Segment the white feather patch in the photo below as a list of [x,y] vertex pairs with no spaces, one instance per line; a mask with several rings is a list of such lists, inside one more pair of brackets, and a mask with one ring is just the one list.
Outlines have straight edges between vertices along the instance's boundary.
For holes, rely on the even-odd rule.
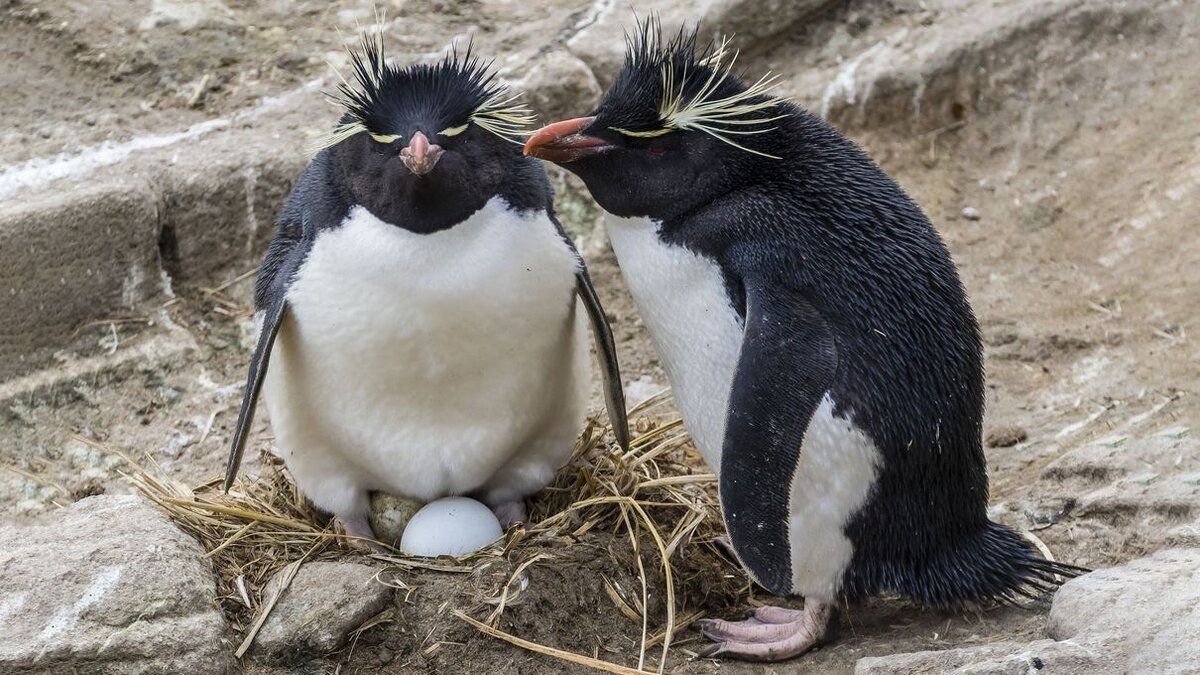
[[[616,255],[672,385],[677,404],[696,446],[712,469],[719,474],[730,394],[744,335],[742,322],[730,303],[720,268],[715,262],[679,246],[667,245],[658,236],[658,225],[646,219],[607,216],[607,229]],[[821,600],[832,600],[853,554],[853,545],[844,533],[844,524],[860,508],[876,478],[879,454],[871,440],[849,420],[833,415],[834,401],[826,394],[806,430],[798,466],[791,480],[789,530],[794,592]]]
[[542,488],[570,455],[584,416],[590,373],[585,313],[573,298],[577,261],[544,212],[517,213],[497,197],[465,221],[444,231],[422,236],[380,221],[362,207],[355,207],[340,227],[320,233],[287,294],[291,312],[277,339],[264,393],[279,446],[302,491],[322,508],[343,516],[365,511],[367,490],[382,490],[426,500],[480,489],[491,504],[518,498]]

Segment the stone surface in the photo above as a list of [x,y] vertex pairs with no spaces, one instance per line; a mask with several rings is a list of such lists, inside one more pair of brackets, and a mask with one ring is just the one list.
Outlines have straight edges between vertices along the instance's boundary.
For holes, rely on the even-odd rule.
[[1173,427],[1151,434],[1120,433],[1108,436],[1064,454],[1046,467],[1042,475],[1080,493],[1076,510],[1078,515],[1111,523],[1136,523],[1139,533],[1157,545],[1169,544],[1171,528],[1192,523],[1200,514],[1200,439]]
[[1049,619],[1049,634],[1053,639],[1020,644],[1010,642],[941,651],[930,651],[860,659],[855,670],[856,675],[968,674],[973,675],[1076,675],[1171,674],[1200,673],[1200,574],[1200,549],[1169,549],[1115,568],[1100,570],[1069,581],[1055,595]]
[[[763,40],[784,32],[813,12],[843,0],[693,0],[686,2],[667,0],[652,0],[637,4],[637,17],[657,14],[665,33],[671,34],[681,26],[699,28],[701,43],[726,35],[731,37],[737,47],[759,46]],[[619,37],[634,26],[635,16],[628,3],[597,3],[595,9],[580,23],[584,26],[567,41],[568,49],[590,68],[603,88],[610,85],[623,60],[625,44]]]
[[85,344],[77,329],[92,321],[146,314],[172,295],[172,281],[202,282],[251,268],[272,234],[275,216],[308,158],[301,150],[305,137],[299,111],[320,102],[316,87],[305,86],[238,114],[197,124],[177,133],[142,136],[123,143],[104,143],[0,168],[0,314],[7,320],[0,328],[0,382],[39,369],[59,350],[68,349],[87,356],[96,351],[94,335]]
[[1126,664],[1125,673],[1200,673],[1200,586],[1200,551],[1192,549],[1169,549],[1118,567],[1097,571],[1068,582],[1057,593],[1050,613],[1049,632],[1053,638],[1103,647]]
[[5,317],[0,328],[0,381],[28,371],[63,345],[82,322],[129,314],[142,299],[158,293],[157,238],[157,205],[154,193],[140,181],[75,186],[67,200],[61,192],[49,191],[30,198],[6,199],[0,209],[0,316]]
[[1176,526],[1167,531],[1166,536],[1166,540],[1169,545],[1176,547],[1200,547],[1200,520],[1191,524]]
[[0,527],[0,672],[18,674],[81,672],[124,675],[174,672],[226,674],[235,668],[229,631],[216,604],[214,576],[199,544],[176,528],[163,513],[135,496],[98,496],[85,499],[28,527]]
[[513,83],[513,88],[526,94],[524,99],[543,122],[581,116],[592,110],[599,101],[602,91],[592,71],[579,59],[567,52],[557,51],[540,56],[530,64],[523,77]]
[[856,675],[1116,675],[1121,672],[1112,666],[1107,654],[1081,645],[1050,640],[1040,640],[1022,645],[1006,642],[975,647],[910,653],[860,659],[854,671]]
[[163,174],[158,188],[162,194],[161,243],[163,266],[172,278],[195,281],[213,278],[236,261],[240,272],[250,268],[273,234],[275,219],[294,182],[307,163],[307,156],[293,148],[280,148],[280,140],[260,132],[251,131],[217,135],[208,140],[187,164],[182,164]]
[[[312,562],[302,566],[282,595],[255,640],[252,653],[272,659],[287,660],[334,651],[344,644],[350,632],[387,607],[391,599],[391,589],[378,581],[375,567],[349,562]],[[269,597],[279,579],[278,575],[268,586],[265,597]]]

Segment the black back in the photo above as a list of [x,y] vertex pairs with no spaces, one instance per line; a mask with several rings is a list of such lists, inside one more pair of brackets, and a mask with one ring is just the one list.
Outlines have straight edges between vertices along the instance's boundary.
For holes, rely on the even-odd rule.
[[[665,43],[649,21],[628,54],[626,65],[583,132],[612,144],[605,152],[563,165],[582,177],[601,206],[615,215],[646,216],[661,222],[660,238],[713,259],[722,269],[731,306],[746,320],[748,288],[759,289],[760,297],[787,296],[771,289],[784,289],[831,334],[836,363],[828,391],[836,405],[835,414],[850,419],[870,437],[882,455],[882,467],[866,502],[845,527],[856,549],[841,590],[852,597],[894,590],[927,604],[950,605],[1011,597],[1054,583],[1054,574],[1074,575],[1075,568],[1041,560],[1016,532],[990,522],[986,514],[988,485],[980,435],[984,403],[983,356],[977,323],[946,247],[920,208],[855,144],[800,107],[760,94],[739,101],[753,109],[747,116],[712,117],[707,128],[676,128],[654,135],[655,126],[668,126],[658,113],[663,63],[681,64],[699,82],[713,79],[711,51],[694,56],[695,39],[681,35]],[[760,378],[797,378],[796,387],[810,383],[802,365],[821,349],[792,360],[770,355],[770,345],[756,344],[741,360],[795,366],[796,372],[761,373]],[[722,475],[722,499],[742,507],[764,494],[759,480],[728,487]],[[735,394],[756,398],[729,402],[732,413],[772,404],[763,386],[735,386]],[[762,539],[777,551],[787,541],[785,520],[771,517],[763,530]],[[713,100],[755,91],[734,77],[718,75],[720,87]],[[777,553],[758,567],[771,570],[776,593],[790,575]],[[727,438],[723,465],[737,449],[736,439]],[[774,322],[796,320],[779,305]],[[786,504],[771,503],[765,511],[786,514]],[[801,413],[808,416],[816,402],[809,395]],[[783,489],[765,498],[775,501],[788,499]],[[804,333],[796,326],[785,333],[789,340]],[[684,99],[697,85],[684,82]],[[789,405],[778,391],[775,405]],[[784,340],[774,349],[791,349]],[[772,326],[763,335],[780,333]]]

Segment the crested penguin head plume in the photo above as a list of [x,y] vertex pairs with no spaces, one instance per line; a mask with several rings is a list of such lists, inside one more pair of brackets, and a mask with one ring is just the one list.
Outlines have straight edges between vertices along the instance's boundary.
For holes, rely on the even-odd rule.
[[732,70],[737,57],[726,38],[700,48],[696,32],[680,31],[666,38],[656,18],[641,20],[635,33],[627,36],[625,64],[597,108],[587,116],[552,124],[536,132],[525,145],[525,153],[560,164],[581,177],[601,206],[615,215],[669,218],[751,180],[780,159],[779,127],[795,110],[790,104],[770,93],[777,78],[768,74],[747,85]]
[[490,69],[490,64],[473,54],[470,44],[462,54],[456,48],[438,62],[402,67],[386,62],[381,34],[364,34],[359,52],[351,52],[353,83],[343,78],[336,93],[329,96],[344,112],[331,133],[316,144],[317,160],[328,162],[346,200],[362,205],[382,220],[411,230],[432,231],[452,226],[480,208],[500,190],[507,177],[527,160],[521,156],[519,137],[534,118]]

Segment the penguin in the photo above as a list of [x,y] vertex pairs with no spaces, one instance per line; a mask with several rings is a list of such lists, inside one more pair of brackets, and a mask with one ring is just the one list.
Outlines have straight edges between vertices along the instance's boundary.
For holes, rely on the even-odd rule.
[[608,411],[619,445],[628,448],[628,430],[613,337],[582,259],[554,214],[552,189],[540,162],[522,155],[520,134],[533,118],[471,49],[454,50],[439,62],[402,67],[386,62],[381,36],[364,35],[360,50],[352,54],[354,85],[344,79],[333,97],[344,113],[302,174],[283,206],[255,286],[257,338],[227,466],[224,489],[228,490],[237,472],[261,390],[280,452],[300,491],[352,536],[375,539],[368,521],[369,491],[382,491],[428,501],[449,495],[470,495],[491,507],[505,528],[527,517],[523,499],[545,486],[571,456],[585,416],[592,379],[587,321],[595,336]]
[[771,661],[795,657],[836,637],[838,600],[899,593],[926,607],[953,608],[1037,595],[1083,569],[1041,558],[1021,534],[987,517],[988,482],[980,435],[985,391],[978,325],[948,250],[918,205],[856,145],[817,117],[772,93],[775,76],[744,82],[730,71],[736,57],[726,40],[699,46],[695,32],[665,35],[655,19],[643,20],[629,41],[623,67],[593,112],[537,130],[526,143],[525,153],[560,165],[579,176],[604,211],[610,243],[671,383],[679,410],[699,452],[716,473],[722,512],[736,558],[758,584],[776,596],[803,596],[803,610],[763,606],[745,621],[705,620],[700,630],[710,641],[702,655]]

